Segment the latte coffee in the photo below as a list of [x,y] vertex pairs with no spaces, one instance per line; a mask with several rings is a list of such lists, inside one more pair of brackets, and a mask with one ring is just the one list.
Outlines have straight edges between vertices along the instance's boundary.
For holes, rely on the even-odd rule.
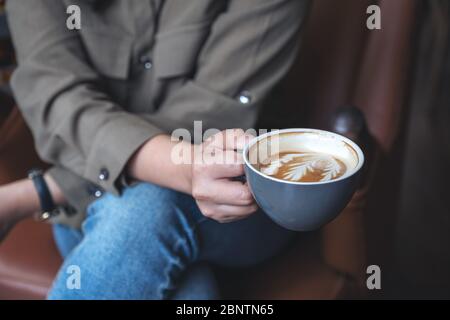
[[359,174],[364,163],[364,155],[360,147],[348,138],[334,133],[321,130],[297,128],[299,129],[285,129],[265,133],[251,140],[242,151],[246,181],[258,205],[274,222],[287,229],[298,231],[310,231],[318,229],[335,218],[348,204],[359,184]]
[[267,158],[259,167],[259,171],[265,174],[282,180],[286,180],[296,182],[311,182],[328,181],[337,179],[344,175],[347,169],[345,163],[337,157],[325,153],[305,152],[282,152]]
[[[333,137],[318,133],[284,133],[286,134],[277,135],[261,141],[250,151],[256,156],[256,160],[253,164],[254,168],[266,175],[277,179],[291,182],[310,183],[326,182],[338,179],[346,175],[356,167],[357,163],[357,159],[355,151],[348,145],[341,141],[336,141]],[[259,152],[254,152],[256,147]]]

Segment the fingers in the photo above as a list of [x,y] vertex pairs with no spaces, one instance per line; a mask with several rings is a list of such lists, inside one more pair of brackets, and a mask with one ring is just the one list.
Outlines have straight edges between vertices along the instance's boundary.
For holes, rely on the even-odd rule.
[[243,156],[241,151],[253,136],[245,133],[242,129],[232,129],[223,131],[211,137],[195,150],[195,154],[201,156],[201,161],[196,160],[192,167],[192,196],[195,198],[200,209],[205,216],[220,222],[230,222],[245,218],[256,211],[258,208],[247,184],[229,179],[244,175]]
[[208,155],[203,155],[203,159],[193,167],[197,176],[204,177],[211,179],[230,178],[238,176],[243,175],[244,171],[243,163],[243,159],[242,155],[234,151],[228,150],[225,151],[221,150],[214,154]]
[[254,204],[247,206],[218,205],[214,203],[208,202],[199,202],[199,207],[202,212],[205,216],[209,218],[217,221],[221,223],[227,223],[237,221],[246,218],[258,210],[258,205]]
[[204,146],[203,150],[199,150],[201,151],[200,155],[197,155],[196,162],[197,164],[212,165],[218,164],[216,165],[242,164],[244,163],[242,154],[237,152],[233,150],[226,150],[220,149],[216,147],[210,146]]
[[226,205],[243,206],[250,206],[254,204],[254,199],[247,185],[237,181],[224,180],[217,180],[212,183],[209,181],[205,181],[197,183],[192,191],[193,197],[198,201],[203,201]]
[[254,136],[246,133],[241,129],[229,129],[222,131],[213,136],[206,140],[206,145],[215,148],[226,150],[242,150],[245,146]]

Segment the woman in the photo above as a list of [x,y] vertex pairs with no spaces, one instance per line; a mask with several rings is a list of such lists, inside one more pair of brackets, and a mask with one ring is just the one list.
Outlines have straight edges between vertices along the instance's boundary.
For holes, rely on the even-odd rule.
[[[14,0],[7,3],[8,16],[19,63],[12,79],[12,87],[21,110],[33,133],[39,155],[53,166],[43,179],[36,173],[33,181],[40,185],[38,194],[30,181],[20,181],[0,189],[0,199],[8,203],[0,210],[0,225],[4,229],[37,210],[44,197],[46,215],[40,215],[55,222],[55,239],[65,260],[49,294],[49,299],[210,299],[219,297],[215,281],[209,268],[210,263],[231,266],[255,264],[272,256],[290,240],[292,234],[274,224],[258,210],[246,184],[235,178],[244,173],[237,150],[242,149],[249,137],[241,130],[254,126],[259,110],[273,87],[286,74],[296,55],[298,32],[307,8],[307,1],[291,0],[202,0],[190,2],[176,0],[120,1],[63,1],[41,0],[38,6],[30,7],[30,1]],[[182,141],[181,148],[195,159],[213,159],[179,164],[173,161],[173,149],[181,145],[170,137],[171,131],[184,129],[193,134],[195,121],[201,121],[203,129],[222,129],[205,141]],[[67,266],[78,265],[82,273],[81,287],[75,290],[66,288]],[[67,6],[74,3],[80,7],[81,30],[67,28]],[[224,155],[235,160],[231,164],[222,162]],[[63,212],[54,209],[62,206],[70,209]],[[46,184],[51,195],[42,191]]]

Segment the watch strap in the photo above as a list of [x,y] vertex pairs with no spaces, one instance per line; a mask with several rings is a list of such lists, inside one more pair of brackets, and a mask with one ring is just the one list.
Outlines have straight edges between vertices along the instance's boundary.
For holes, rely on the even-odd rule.
[[43,172],[38,169],[33,169],[28,173],[28,177],[32,180],[35,188],[37,192],[39,198],[41,209],[41,213],[38,218],[38,220],[46,220],[52,217],[54,211],[55,211],[56,207],[54,203],[53,199],[47,184],[44,178]]

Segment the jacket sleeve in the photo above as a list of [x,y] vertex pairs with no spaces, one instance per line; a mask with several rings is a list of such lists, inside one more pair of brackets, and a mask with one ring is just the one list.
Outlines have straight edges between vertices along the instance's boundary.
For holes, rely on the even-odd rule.
[[[222,123],[223,128],[237,127],[244,128],[252,128],[255,124],[260,108],[268,95],[278,82],[286,75],[297,56],[299,44],[299,33],[309,7],[310,2],[305,0],[230,0],[224,12],[217,17],[213,24],[209,35],[198,56],[194,76],[190,79],[174,94],[169,96],[163,103],[161,110],[184,110],[184,117],[192,121],[201,119],[213,123]],[[169,66],[168,70],[158,70],[159,66],[155,60],[155,71],[157,75],[171,72],[169,61],[178,55],[176,43],[171,47],[175,41],[164,41],[165,34],[159,34],[161,48],[156,48],[156,56],[166,60],[164,64]]]
[[[18,60],[18,67],[13,74],[11,85],[19,106],[33,134],[38,153],[45,161],[70,169],[74,173],[94,183],[100,184],[105,190],[117,194],[119,190],[117,182],[128,159],[145,141],[162,132],[159,128],[135,115],[125,111],[111,100],[102,90],[100,77],[89,64],[78,32],[66,27],[66,9],[62,1],[46,0],[33,1],[25,0],[7,1],[7,11],[10,28]],[[108,174],[99,179],[100,175],[106,169]]]
[[[117,182],[122,180],[121,173],[130,156],[147,140],[162,132],[157,126],[124,110],[116,104],[103,92],[99,75],[90,67],[78,33],[67,29],[65,8],[61,1],[42,0],[30,10],[30,0],[14,0],[7,2],[8,17],[19,62],[19,66],[12,77],[12,87],[19,105],[33,133],[39,154],[46,161],[70,169],[75,174],[101,186],[104,190],[118,194],[119,190]],[[230,0],[225,11],[217,17],[212,26],[211,31],[196,60],[196,72],[183,86],[167,97],[159,108],[163,112],[173,112],[183,118],[183,109],[188,120],[213,119],[215,124],[222,121],[224,127],[253,127],[259,109],[268,93],[288,71],[296,56],[298,45],[298,32],[302,24],[309,0]],[[99,174],[105,167],[109,172],[108,179],[98,181]],[[164,50],[165,57],[170,58],[170,52]]]

